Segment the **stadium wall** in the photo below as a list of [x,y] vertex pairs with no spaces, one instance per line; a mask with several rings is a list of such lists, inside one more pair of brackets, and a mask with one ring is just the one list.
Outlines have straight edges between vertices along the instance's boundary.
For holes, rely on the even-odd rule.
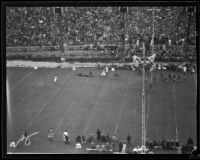
[[[59,48],[58,46],[54,46],[54,49],[50,49],[50,46],[30,46],[26,47],[6,47],[6,59],[9,60],[25,60],[38,61],[57,62],[61,62],[61,58],[65,58],[65,61],[70,62],[104,62],[102,63],[119,62],[121,57],[117,56],[112,56],[108,53],[95,50],[86,50],[88,51],[81,50],[81,46],[71,46],[65,47],[65,51],[64,53],[60,53]],[[186,54],[182,55],[178,54],[174,54],[171,56],[163,56],[159,54],[158,53],[155,60],[158,62],[192,62],[190,63],[196,62],[196,54]],[[132,60],[131,56],[125,58],[125,62],[129,63],[133,61]]]

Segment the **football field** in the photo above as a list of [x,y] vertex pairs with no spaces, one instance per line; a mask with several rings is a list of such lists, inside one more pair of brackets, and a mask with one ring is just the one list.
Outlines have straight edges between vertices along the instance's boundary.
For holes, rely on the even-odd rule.
[[[142,140],[142,76],[137,72],[126,70],[118,70],[120,77],[115,79],[111,71],[104,77],[100,77],[101,70],[94,68],[77,68],[75,72],[70,68],[39,68],[35,70],[32,68],[8,67],[6,78],[8,84],[7,91],[7,95],[9,102],[7,108],[8,112],[7,117],[7,152],[18,153],[16,152],[27,153],[85,153],[85,150],[74,150],[76,136],[83,134],[87,136],[92,132],[96,138],[96,131],[98,127],[104,135],[110,132],[110,136],[116,134],[119,140],[125,141],[128,134],[132,137],[132,142],[134,146],[141,146]],[[145,102],[146,110],[146,128],[147,136],[152,140],[157,140],[163,137],[170,140],[178,138],[180,144],[185,144],[188,138],[191,137],[196,145],[197,133],[196,107],[197,101],[197,86],[196,73],[193,74],[187,73],[182,83],[178,84],[170,82],[164,88],[160,81],[160,72],[166,73],[170,71],[154,71],[147,77],[146,84]],[[17,141],[24,131],[28,131],[28,135],[38,131],[40,133],[31,137],[31,145],[27,147],[20,145],[16,148],[9,148],[10,142]],[[67,128],[71,140],[71,144],[66,146],[63,142],[62,134]],[[49,127],[54,129],[54,143],[50,144],[47,137]],[[88,74],[91,69],[95,77],[82,77],[76,75],[79,73]],[[58,81],[54,83],[54,76],[58,76]],[[149,86],[152,80],[152,86],[149,91]]]

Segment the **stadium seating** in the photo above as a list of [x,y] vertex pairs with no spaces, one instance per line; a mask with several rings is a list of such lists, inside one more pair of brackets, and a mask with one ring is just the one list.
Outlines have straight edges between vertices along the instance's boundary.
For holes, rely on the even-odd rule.
[[[60,21],[58,21],[58,17],[54,15],[53,7],[7,7],[6,28],[6,46],[10,47],[23,46],[59,46],[58,22],[62,24],[62,28],[61,34],[65,45],[70,46],[68,45],[85,46],[84,50],[93,49],[98,50],[102,50],[106,53],[115,53],[120,51],[120,46],[124,44],[123,40],[126,38],[125,42],[131,52],[137,51],[138,45],[136,48],[137,41],[138,39],[141,46],[141,41],[145,40],[148,44],[146,48],[150,49],[151,35],[152,29],[150,24],[151,24],[152,13],[144,9],[146,8],[135,7],[131,7],[126,15],[125,21],[123,21],[122,15],[119,11],[118,7],[65,7]],[[163,35],[164,31],[169,33],[164,35],[172,35],[172,44],[176,44],[176,37],[178,40],[182,38],[182,34],[185,30],[187,24],[182,21],[179,22],[180,26],[179,27],[180,32],[176,33],[174,32],[178,29],[174,23],[177,21],[174,16],[172,17],[167,17],[172,19],[170,25],[174,26],[169,31],[167,27],[168,23],[164,21],[158,23],[161,25],[156,26],[155,31],[156,32],[155,45],[158,46],[153,48],[158,51],[162,48],[161,42],[163,43],[162,37],[166,39]],[[194,17],[190,17],[190,40],[194,39],[195,27],[195,22]],[[182,13],[184,10],[184,6],[179,10],[175,8],[171,8],[171,12],[177,13],[179,17],[186,18]],[[161,8],[159,15],[164,17],[168,10]],[[108,44],[115,45],[114,47],[102,47],[103,44],[110,45]],[[124,27],[127,26],[126,30],[126,34],[124,37]],[[143,18],[145,21],[139,21],[139,18]],[[139,17],[139,12],[143,12]]]

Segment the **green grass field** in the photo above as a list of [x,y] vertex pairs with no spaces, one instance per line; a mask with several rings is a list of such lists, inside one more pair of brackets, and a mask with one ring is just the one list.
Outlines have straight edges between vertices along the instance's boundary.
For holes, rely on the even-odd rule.
[[[118,139],[124,142],[129,133],[132,138],[132,142],[134,146],[141,145],[142,137],[141,115],[142,101],[141,93],[142,93],[142,76],[136,72],[125,70],[119,70],[120,78],[115,80],[111,71],[106,77],[102,78],[99,76],[101,71],[94,68],[78,68],[75,72],[68,68],[63,69],[59,68],[40,68],[36,70],[32,68],[7,68],[7,78],[9,86],[9,96],[10,100],[9,115],[7,121],[7,152],[40,153],[88,153],[83,150],[74,150],[76,136],[83,133],[87,136],[92,133],[96,136],[96,129],[99,128],[105,135],[109,132],[111,136],[116,132]],[[160,71],[152,71],[153,83],[150,93],[148,90],[151,76],[147,76],[146,91],[146,115],[147,135],[151,140],[164,138],[169,140],[178,138],[181,144],[185,144],[189,136],[193,139],[195,144],[197,139],[196,100],[197,102],[196,74],[187,73],[186,77],[181,84],[177,84],[169,83],[163,88],[160,81]],[[38,131],[39,133],[31,138],[32,144],[28,147],[21,145],[16,148],[9,148],[10,142],[15,141],[15,143],[25,130],[30,134]],[[66,128],[69,132],[72,143],[66,146],[62,141],[62,134]],[[54,128],[55,134],[53,144],[49,144],[47,137],[47,132],[50,127]],[[80,72],[88,75],[90,69],[92,70],[95,76],[94,78],[76,76]],[[58,76],[58,80],[55,84],[53,80],[53,76]]]

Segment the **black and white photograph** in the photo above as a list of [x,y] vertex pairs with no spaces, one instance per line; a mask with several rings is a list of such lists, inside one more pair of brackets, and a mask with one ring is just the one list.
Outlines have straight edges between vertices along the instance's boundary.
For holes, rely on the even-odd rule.
[[5,5],[5,18],[3,22],[5,35],[4,43],[5,53],[5,97],[6,154],[10,155],[19,154],[124,154],[161,154],[176,155],[185,154],[198,157],[198,91],[198,48],[199,12],[197,3],[192,3],[181,5],[162,4],[158,5],[141,5],[121,3],[107,3],[103,5],[93,3],[89,5],[78,5],[62,4],[48,5],[48,0],[45,5],[40,3],[34,4]]

